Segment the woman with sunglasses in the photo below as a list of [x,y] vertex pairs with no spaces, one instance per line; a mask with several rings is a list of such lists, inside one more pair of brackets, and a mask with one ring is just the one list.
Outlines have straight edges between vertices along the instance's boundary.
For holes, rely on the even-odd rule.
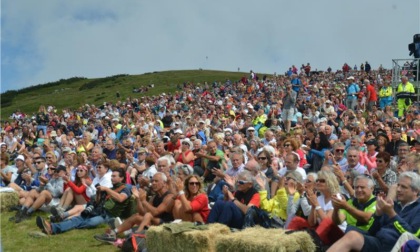
[[301,148],[300,150],[299,142],[292,138],[288,138],[284,140],[283,144],[284,150],[284,155],[282,156],[286,157],[286,155],[292,153],[292,152],[297,154],[299,157],[299,167],[303,167],[307,162],[304,151]]
[[173,210],[173,215],[175,219],[181,219],[185,221],[197,222],[206,223],[210,210],[208,207],[208,198],[205,192],[204,194],[202,183],[200,182],[200,178],[196,175],[190,175],[183,180],[179,176],[176,183],[177,197],[174,197],[175,199]]
[[[87,194],[87,188],[91,187],[92,181],[89,176],[88,169],[85,165],[78,165],[76,172],[76,177],[74,182],[70,180],[68,176],[63,177],[66,189],[65,190],[58,206],[51,208],[51,212],[54,216],[50,219],[56,222],[60,222],[65,218],[79,215],[84,209],[86,204],[90,201],[90,197]],[[73,204],[74,202],[74,207],[70,211],[66,212]]]
[[271,181],[274,177],[274,172],[271,166],[272,160],[270,153],[267,150],[263,149],[262,151],[258,153],[257,158],[256,158],[258,163],[260,166],[260,170],[268,179],[268,180],[269,185]]
[[337,227],[332,221],[333,207],[331,199],[333,195],[339,195],[341,198],[339,184],[335,174],[329,171],[319,171],[317,174],[318,176],[315,187],[320,194],[319,197],[311,191],[306,191],[308,200],[312,207],[308,220],[309,226],[315,228],[316,231],[325,245],[330,245],[334,242],[342,237],[347,226],[345,221]]
[[377,164],[376,168],[371,171],[372,177],[375,185],[374,190],[374,195],[376,195],[380,192],[384,192],[386,195],[388,192],[389,188],[393,185],[397,183],[397,175],[390,167],[391,157],[389,153],[385,152],[379,152],[376,157],[376,164]]

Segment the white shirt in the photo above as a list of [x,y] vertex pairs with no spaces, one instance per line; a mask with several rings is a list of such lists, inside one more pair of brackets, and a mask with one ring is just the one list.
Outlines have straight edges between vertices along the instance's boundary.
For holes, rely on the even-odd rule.
[[[303,180],[306,180],[306,172],[303,168],[299,167],[297,167],[296,171],[300,173],[302,177]],[[284,167],[280,169],[278,173],[279,175],[279,176],[283,177],[288,172],[286,171],[290,171],[292,170],[288,170],[287,167]]]

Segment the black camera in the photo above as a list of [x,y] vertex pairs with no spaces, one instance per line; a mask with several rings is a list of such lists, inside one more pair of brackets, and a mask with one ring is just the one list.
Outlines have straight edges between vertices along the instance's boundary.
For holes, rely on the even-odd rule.
[[88,205],[85,209],[83,212],[82,210],[81,217],[86,218],[92,215],[92,213],[94,210],[94,205]]

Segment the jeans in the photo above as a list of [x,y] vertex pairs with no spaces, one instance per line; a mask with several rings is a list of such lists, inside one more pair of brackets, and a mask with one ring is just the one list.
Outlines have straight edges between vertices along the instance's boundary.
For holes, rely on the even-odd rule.
[[54,234],[63,233],[73,229],[77,229],[92,228],[104,223],[106,223],[109,218],[112,218],[108,216],[102,217],[104,216],[98,216],[86,218],[80,217],[82,216],[78,216],[63,221],[59,223],[52,223],[51,226],[53,235]]
[[218,200],[223,200],[224,196],[223,191],[223,186],[228,184],[223,180],[219,180],[221,181],[218,181],[214,188],[209,192],[208,193],[208,198],[210,202],[214,202]]
[[357,105],[357,99],[352,97],[353,98],[347,98],[346,103],[347,110],[348,109],[350,109],[354,111]]
[[234,202],[228,201],[218,200],[212,208],[208,218],[208,223],[215,223],[215,222],[219,223],[224,224],[232,228],[234,228],[241,229],[243,225],[244,219],[244,215],[240,209],[236,206]]

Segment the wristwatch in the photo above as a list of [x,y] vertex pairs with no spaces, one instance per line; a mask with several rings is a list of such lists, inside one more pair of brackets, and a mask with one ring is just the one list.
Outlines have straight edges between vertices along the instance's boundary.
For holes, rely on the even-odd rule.
[[234,198],[230,201],[233,202],[237,199],[235,198]]

